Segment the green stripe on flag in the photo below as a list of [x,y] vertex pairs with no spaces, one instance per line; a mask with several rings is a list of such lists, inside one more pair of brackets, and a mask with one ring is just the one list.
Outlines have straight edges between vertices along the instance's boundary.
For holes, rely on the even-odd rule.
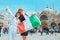
[[38,17],[34,14],[35,15],[33,15],[30,17],[30,21],[33,27],[34,28],[38,27],[42,24],[41,23]]

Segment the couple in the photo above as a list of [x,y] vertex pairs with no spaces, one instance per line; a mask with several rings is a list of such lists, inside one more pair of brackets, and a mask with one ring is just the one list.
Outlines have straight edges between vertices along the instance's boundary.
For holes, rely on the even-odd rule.
[[[21,22],[25,20],[24,16],[23,15],[23,9],[19,9],[15,16],[11,22],[9,26],[9,31],[8,36],[8,40],[16,40],[17,28],[18,28],[17,25],[18,27],[18,22]],[[24,40],[26,40],[26,36],[28,35],[28,32],[25,32],[21,34],[21,35],[23,39]]]

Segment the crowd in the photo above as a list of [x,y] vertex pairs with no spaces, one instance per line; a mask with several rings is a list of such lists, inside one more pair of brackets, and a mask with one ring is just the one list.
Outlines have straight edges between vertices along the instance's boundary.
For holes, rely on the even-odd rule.
[[[42,36],[43,32],[47,33],[46,34],[52,33],[50,34],[56,33],[60,33],[60,24],[59,22],[57,27],[57,24],[54,22],[52,22],[50,27],[49,28],[46,26],[41,25],[39,28],[34,28],[36,29],[29,30],[29,33],[33,33],[40,32]],[[3,33],[6,34],[8,34],[8,29],[10,29],[5,27],[4,30],[2,25],[1,27],[0,25],[0,37],[1,35],[2,29],[3,29]]]
[[[37,31],[41,33],[42,36],[43,34],[43,32],[47,34],[45,35],[49,35],[49,33],[53,34],[54,32],[56,36],[56,33],[60,33],[60,23],[58,23],[58,25],[54,22],[52,22],[49,28],[47,25],[43,25],[42,23],[41,27],[37,28],[30,32],[35,33]],[[34,32],[34,30],[35,30],[35,31]]]

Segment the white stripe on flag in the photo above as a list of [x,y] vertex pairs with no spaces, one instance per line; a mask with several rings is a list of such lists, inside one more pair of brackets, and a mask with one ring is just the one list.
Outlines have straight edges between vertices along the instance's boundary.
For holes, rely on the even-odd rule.
[[32,25],[29,19],[28,19],[24,21],[25,31],[27,31],[33,29]]
[[33,28],[28,16],[24,15],[25,19],[24,21],[25,31],[27,31],[33,29]]

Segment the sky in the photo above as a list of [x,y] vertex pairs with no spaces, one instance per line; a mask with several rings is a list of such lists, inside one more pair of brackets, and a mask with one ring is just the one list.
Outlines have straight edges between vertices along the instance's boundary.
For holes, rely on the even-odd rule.
[[[45,7],[46,9],[47,4],[49,6],[47,7],[53,8],[54,7],[54,10],[59,11],[60,11],[60,0],[0,0],[0,10],[1,12],[4,8],[9,7],[12,12],[15,13],[16,13],[19,8],[25,9],[24,10],[24,12],[31,12],[38,11],[42,11]],[[54,5],[55,6],[53,6],[53,5]]]

